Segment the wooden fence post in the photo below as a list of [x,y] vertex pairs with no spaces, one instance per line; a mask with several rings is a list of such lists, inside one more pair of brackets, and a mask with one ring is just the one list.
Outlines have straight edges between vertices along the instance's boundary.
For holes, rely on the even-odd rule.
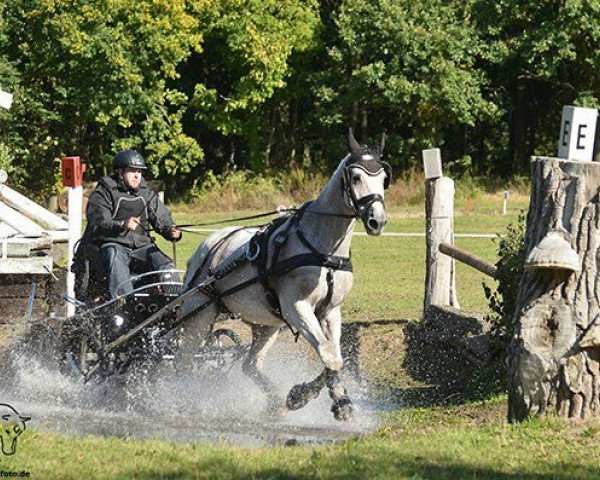
[[454,183],[452,179],[445,177],[426,180],[426,273],[424,306],[425,312],[430,305],[449,306],[460,309],[457,297],[455,281],[455,260],[449,256],[440,253],[438,246],[442,243],[454,244],[454,223],[453,219],[454,207]]

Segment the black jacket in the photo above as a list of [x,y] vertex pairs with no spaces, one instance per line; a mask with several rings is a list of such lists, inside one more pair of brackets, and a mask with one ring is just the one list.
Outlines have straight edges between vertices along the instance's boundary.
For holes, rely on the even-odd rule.
[[[120,178],[114,176],[102,178],[88,200],[86,215],[88,223],[84,237],[97,245],[110,242],[118,243],[131,248],[138,248],[151,244],[153,240],[149,231],[154,230],[170,241],[170,232],[174,224],[173,219],[163,203],[158,197],[147,185],[146,181],[142,179],[137,191],[130,191]],[[131,217],[141,217],[141,225],[133,231],[125,228],[126,220]]]

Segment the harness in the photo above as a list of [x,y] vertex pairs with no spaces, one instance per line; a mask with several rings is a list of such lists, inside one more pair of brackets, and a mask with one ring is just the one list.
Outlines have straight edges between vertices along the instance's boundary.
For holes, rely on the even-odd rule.
[[[288,273],[297,268],[308,266],[327,267],[327,293],[316,309],[315,314],[320,320],[326,314],[333,295],[333,275],[335,270],[353,272],[350,257],[346,257],[322,254],[315,249],[306,238],[297,224],[310,203],[305,204],[292,215],[281,217],[269,223],[251,238],[245,253],[237,257],[216,271],[209,273],[215,281],[223,278],[245,263],[249,262],[257,268],[257,276],[221,292],[216,287],[214,281],[210,282],[199,289],[209,297],[209,302],[218,304],[222,311],[227,311],[222,299],[255,284],[260,282],[265,291],[265,295],[270,305],[272,313],[283,321],[298,339],[298,332],[294,332],[291,326],[283,316],[277,293],[270,285],[270,280],[277,277]],[[278,260],[281,249],[289,237],[289,231],[296,226],[296,233],[301,243],[311,252],[292,256],[280,261]],[[223,243],[244,228],[240,228],[232,231],[213,246],[205,258],[203,263],[196,271],[197,276]],[[272,252],[269,247],[272,235],[274,235]],[[196,282],[197,278],[192,278],[191,284]]]
[[[290,218],[285,230],[278,232],[273,239],[273,247],[272,258],[269,267],[269,245],[271,236],[287,219],[282,219],[271,224],[263,231],[257,233],[250,241],[251,249],[258,253],[254,263],[258,271],[258,278],[266,292],[266,296],[271,306],[272,313],[282,319],[281,309],[277,293],[270,285],[269,279],[288,273],[297,268],[307,266],[315,266],[327,269],[327,280],[328,290],[325,298],[315,310],[315,314],[319,320],[324,317],[333,295],[333,276],[334,270],[353,272],[351,258],[324,254],[318,251],[306,238],[299,226],[299,221],[306,209],[310,204],[310,202],[302,206],[296,214]],[[280,261],[278,259],[281,248],[287,241],[289,229],[296,227],[296,234],[301,243],[308,249],[310,253],[299,254]]]

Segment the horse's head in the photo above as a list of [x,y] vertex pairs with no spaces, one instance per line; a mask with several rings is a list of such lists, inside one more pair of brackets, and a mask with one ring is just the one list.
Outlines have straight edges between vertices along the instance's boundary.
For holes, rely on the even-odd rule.
[[384,135],[380,145],[373,149],[365,145],[360,145],[356,140],[350,128],[349,133],[349,141],[350,155],[344,164],[344,178],[342,186],[346,200],[355,211],[357,217],[361,219],[369,235],[380,235],[384,230],[386,223],[386,216],[384,202],[384,190],[389,187],[392,175],[392,171],[390,165],[382,160],[385,137]]
[[4,455],[12,455],[16,452],[17,440],[19,436],[26,428],[25,422],[31,419],[29,417],[21,416],[14,408],[6,404],[0,404],[0,442],[1,450]]

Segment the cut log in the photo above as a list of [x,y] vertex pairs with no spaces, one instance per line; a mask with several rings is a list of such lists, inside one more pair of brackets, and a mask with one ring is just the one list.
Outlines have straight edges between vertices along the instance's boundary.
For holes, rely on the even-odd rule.
[[41,226],[40,226],[26,216],[2,202],[0,200],[0,220],[15,230],[27,236],[36,237],[40,237],[44,235],[44,231]]
[[497,267],[490,262],[467,251],[447,243],[442,243],[438,246],[440,252],[462,262],[491,277],[495,278],[497,271]]
[[564,418],[583,419],[600,416],[600,277],[598,270],[600,263],[600,163],[569,161],[544,157],[533,157],[531,165],[531,194],[525,239],[526,269],[518,290],[514,321],[514,335],[508,350],[509,421],[520,421],[531,415],[553,412]]
[[48,226],[53,230],[68,230],[68,222],[21,194],[6,185],[0,185],[0,199],[9,206],[26,215],[37,222],[42,222]]

